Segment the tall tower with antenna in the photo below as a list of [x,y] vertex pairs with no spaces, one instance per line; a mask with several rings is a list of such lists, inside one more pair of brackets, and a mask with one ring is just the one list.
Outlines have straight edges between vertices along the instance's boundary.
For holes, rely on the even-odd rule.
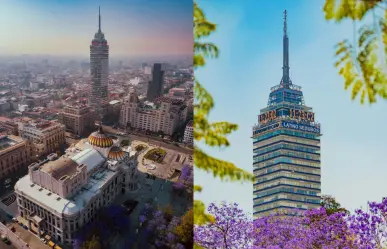
[[95,34],[90,46],[90,65],[91,83],[89,103],[90,105],[95,111],[99,119],[102,119],[105,114],[106,114],[108,102],[108,87],[109,65],[109,46],[104,34],[101,29],[101,14],[99,6],[98,25],[98,30]]
[[254,125],[252,130],[253,146],[253,164],[255,179],[253,194],[254,219],[275,213],[290,214],[292,215],[303,210],[319,207],[320,203],[321,183],[320,150],[320,142],[321,130],[320,125],[315,119],[315,115],[311,107],[305,105],[301,87],[293,84],[290,78],[289,55],[289,40],[287,31],[287,14],[286,9],[284,13],[283,54],[282,77],[279,84],[271,88],[267,107],[261,109],[258,118],[258,124]]

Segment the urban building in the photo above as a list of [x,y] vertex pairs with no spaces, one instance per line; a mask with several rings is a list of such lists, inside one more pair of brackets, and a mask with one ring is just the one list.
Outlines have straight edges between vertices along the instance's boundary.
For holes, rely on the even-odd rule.
[[74,233],[88,223],[94,221],[99,210],[111,204],[118,195],[129,192],[137,191],[139,187],[137,165],[137,153],[129,149],[125,152],[120,146],[120,139],[114,140],[103,132],[101,128],[78,143],[68,148],[63,156],[59,157],[54,153],[49,155],[46,160],[39,163],[33,163],[28,168],[28,174],[19,180],[15,186],[19,215],[28,221],[30,230],[32,223],[37,229],[39,235],[43,231],[62,244],[70,245],[74,243]]
[[71,105],[64,107],[63,112],[59,114],[59,121],[66,126],[66,130],[70,132],[79,136],[83,136],[89,130],[94,127],[95,119],[94,112],[90,110],[90,107],[83,105]]
[[169,90],[168,95],[168,96],[172,98],[183,99],[185,98],[186,89],[182,88],[173,88]]
[[176,130],[180,124],[184,123],[187,118],[187,107],[183,101],[164,97],[159,98],[156,104],[148,102],[141,102],[138,98],[137,94],[133,91],[131,91],[128,97],[125,98],[122,107],[120,115],[120,125],[136,129],[147,130],[153,132],[161,132],[167,135],[172,135]]
[[94,109],[97,115],[101,118],[106,114],[106,110],[108,103],[108,87],[109,65],[109,46],[104,34],[101,30],[101,16],[99,10],[99,27],[98,31],[95,35],[90,46],[90,62],[91,84],[91,89],[89,102],[90,106]]
[[54,121],[40,120],[36,121],[30,121],[24,122],[22,121],[18,123],[19,129],[19,135],[24,139],[32,141],[34,149],[35,157],[39,158],[48,154],[56,152],[66,143],[65,138],[65,125]]
[[6,132],[8,134],[17,136],[18,134],[18,124],[12,121],[12,119],[5,117],[0,117],[0,127],[3,128]]
[[194,137],[193,136],[193,121],[191,120],[186,126],[184,133],[184,135],[183,142],[189,144],[193,144]]
[[253,127],[253,163],[255,179],[253,194],[254,198],[254,218],[276,213],[294,214],[300,211],[319,207],[320,203],[321,183],[320,152],[320,125],[315,119],[315,115],[311,107],[305,105],[301,88],[293,84],[289,75],[289,42],[287,34],[286,15],[285,11],[283,46],[283,75],[280,84],[271,88],[267,107],[262,109],[259,116],[259,123]]
[[149,101],[153,101],[157,98],[161,96],[162,96],[164,88],[164,72],[162,69],[162,64],[160,63],[155,63],[152,69],[152,79],[149,83],[147,93],[147,100]]
[[20,137],[11,135],[2,135],[0,138],[0,184],[0,193],[2,194],[11,190],[15,183],[20,177],[26,175],[28,166],[31,162],[31,158],[34,159],[30,142],[24,140]]

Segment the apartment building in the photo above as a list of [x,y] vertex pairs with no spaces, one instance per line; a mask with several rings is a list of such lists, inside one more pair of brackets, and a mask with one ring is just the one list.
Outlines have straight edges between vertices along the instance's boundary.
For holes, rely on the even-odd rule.
[[40,157],[55,152],[61,148],[65,143],[65,125],[62,124],[55,121],[38,120],[36,121],[20,122],[18,125],[19,135],[24,139],[32,141],[34,148],[34,153],[36,153],[36,157]]
[[152,132],[158,132],[160,131],[167,135],[172,135],[181,124],[184,123],[187,118],[187,107],[184,102],[185,101],[164,97],[158,98],[155,103],[139,101],[137,94],[133,91],[131,91],[128,97],[125,98],[122,107],[120,117],[120,124],[123,126],[129,126],[136,129],[148,130]]
[[63,108],[63,112],[60,113],[59,118],[59,122],[65,125],[67,131],[69,131],[74,134],[81,136],[85,135],[85,133],[93,127],[95,122],[94,113],[88,106],[79,104],[77,105],[69,105]]

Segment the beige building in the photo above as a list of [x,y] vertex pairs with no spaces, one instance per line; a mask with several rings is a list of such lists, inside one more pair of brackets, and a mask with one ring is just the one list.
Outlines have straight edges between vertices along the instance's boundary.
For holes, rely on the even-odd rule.
[[74,134],[81,136],[86,134],[85,133],[85,132],[93,127],[94,127],[94,112],[92,112],[90,108],[85,105],[74,105],[70,106],[66,106],[63,111],[59,116],[59,121],[66,126],[66,129]]
[[56,154],[49,155],[45,161],[28,166],[28,174],[19,180],[15,186],[15,192],[17,196],[17,203],[20,216],[28,221],[30,230],[32,224],[37,227],[38,233],[44,231],[61,244],[70,245],[74,243],[74,233],[86,224],[95,220],[99,210],[111,204],[116,197],[122,193],[139,191],[137,164],[137,153],[129,149],[125,151],[119,147],[121,139],[114,140],[100,129],[78,143],[67,149],[66,154],[58,158]]
[[169,98],[167,97],[162,97],[158,99],[156,104],[143,102],[140,102],[136,93],[131,91],[128,97],[125,98],[121,111],[120,118],[120,124],[124,126],[130,125],[132,128],[152,131],[153,132],[157,132],[161,131],[167,135],[172,135],[182,122],[183,124],[187,118],[187,107],[183,101]]
[[4,193],[5,190],[10,190],[10,188],[20,176],[26,175],[28,165],[31,163],[31,159],[33,155],[31,145],[28,141],[23,140],[21,137],[10,135],[4,135],[0,137],[0,193]]
[[19,129],[19,135],[23,138],[32,141],[34,148],[35,157],[39,157],[53,153],[60,149],[61,146],[65,144],[65,127],[63,124],[53,121],[41,120],[36,121],[22,122],[18,123]]
[[11,134],[17,136],[18,134],[18,127],[17,123],[13,122],[12,119],[6,117],[2,117],[1,115],[0,120],[0,127],[4,129],[5,130],[7,134]]

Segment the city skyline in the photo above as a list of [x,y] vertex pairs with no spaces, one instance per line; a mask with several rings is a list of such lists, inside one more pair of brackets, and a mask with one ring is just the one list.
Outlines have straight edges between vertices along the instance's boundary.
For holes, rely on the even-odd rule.
[[0,43],[0,54],[14,55],[25,54],[84,55],[88,54],[89,39],[98,27],[98,6],[101,5],[101,13],[103,20],[103,29],[109,40],[112,55],[154,56],[167,55],[192,55],[193,40],[192,27],[192,15],[193,3],[187,0],[179,1],[167,0],[162,3],[153,0],[143,1],[130,1],[126,2],[120,1],[65,1],[61,3],[44,0],[35,1],[31,3],[24,0],[3,1],[0,13],[0,30],[3,34],[7,34]]
[[[381,114],[385,108],[385,102],[381,101],[373,105],[360,105],[359,100],[351,101],[349,91],[344,90],[344,81],[338,74],[334,66],[334,45],[346,38],[353,38],[352,23],[344,22],[338,25],[325,21],[322,9],[324,1],[299,1],[278,1],[269,4],[263,8],[255,1],[246,1],[244,5],[229,1],[199,1],[199,5],[204,9],[208,20],[219,25],[216,33],[210,37],[209,41],[217,45],[220,51],[220,58],[207,61],[206,68],[194,72],[198,79],[214,98],[215,106],[210,115],[210,121],[227,121],[238,124],[239,128],[229,136],[230,147],[222,150],[205,148],[211,155],[234,163],[239,167],[252,172],[251,126],[258,121],[259,109],[267,104],[267,95],[273,85],[278,84],[282,61],[282,13],[285,8],[288,12],[288,32],[291,39],[290,48],[292,52],[290,62],[291,72],[290,76],[294,84],[302,86],[306,105],[312,106],[317,115],[317,121],[323,124],[321,141],[322,193],[332,195],[349,211],[366,206],[367,201],[380,201],[384,195],[383,182],[386,171],[382,149],[387,138],[385,134],[380,132],[387,121]],[[195,170],[195,184],[203,186],[204,191],[194,197],[207,203],[225,201],[238,203],[246,211],[252,214],[252,183],[244,184],[214,180],[211,175]],[[219,84],[223,85],[219,92]],[[237,61],[244,63],[233,63]]]

